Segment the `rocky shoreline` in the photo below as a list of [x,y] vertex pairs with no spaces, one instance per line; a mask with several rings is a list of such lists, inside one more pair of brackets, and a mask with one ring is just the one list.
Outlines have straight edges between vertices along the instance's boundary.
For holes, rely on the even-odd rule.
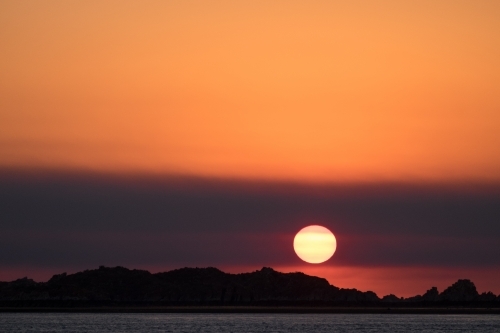
[[65,273],[56,275],[46,282],[36,282],[27,278],[20,279],[10,282],[0,282],[0,311],[11,309],[84,309],[98,311],[105,309],[144,309],[172,312],[189,310],[194,312],[208,308],[220,311],[241,311],[247,307],[245,312],[260,311],[256,309],[287,308],[315,308],[330,312],[332,307],[338,309],[377,309],[368,311],[402,311],[406,309],[419,312],[419,308],[429,309],[433,308],[444,309],[451,307],[466,308],[500,308],[500,297],[490,292],[479,294],[473,282],[465,279],[459,280],[441,292],[433,286],[425,294],[401,299],[393,294],[380,297],[371,291],[360,291],[356,289],[343,289],[329,284],[326,279],[306,275],[302,273],[282,273],[266,267],[252,273],[231,274],[223,272],[215,268],[184,268],[155,274],[142,270],[132,270],[122,267],[106,267],[102,266],[97,269],[70,274]]

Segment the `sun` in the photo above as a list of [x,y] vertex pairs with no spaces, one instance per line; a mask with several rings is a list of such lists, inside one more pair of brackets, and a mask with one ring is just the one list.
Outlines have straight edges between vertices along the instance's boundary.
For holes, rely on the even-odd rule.
[[295,236],[293,245],[295,251],[299,258],[306,262],[316,264],[327,261],[334,253],[336,251],[337,243],[336,239],[333,233],[325,227],[317,225],[310,225],[300,230]]

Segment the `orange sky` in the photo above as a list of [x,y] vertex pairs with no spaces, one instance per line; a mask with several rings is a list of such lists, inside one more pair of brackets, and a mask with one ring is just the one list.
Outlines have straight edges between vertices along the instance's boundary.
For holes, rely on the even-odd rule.
[[500,19],[500,1],[486,1],[188,1],[13,1],[1,2],[0,8],[0,166],[91,169],[105,171],[132,171],[240,177],[275,178],[323,181],[392,180],[500,180]]

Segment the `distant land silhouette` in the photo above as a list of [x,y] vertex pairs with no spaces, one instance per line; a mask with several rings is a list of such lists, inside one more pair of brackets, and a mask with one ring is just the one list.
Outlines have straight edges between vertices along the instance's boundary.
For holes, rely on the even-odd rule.
[[20,279],[10,282],[0,282],[0,308],[75,307],[127,306],[296,306],[403,307],[437,307],[441,306],[500,307],[500,297],[490,292],[479,294],[473,282],[469,280],[459,280],[440,293],[434,286],[424,294],[406,298],[399,298],[394,295],[388,295],[381,298],[371,291],[362,292],[356,289],[343,289],[329,284],[326,279],[299,273],[281,273],[267,267],[250,273],[230,274],[215,268],[184,268],[153,274],[144,270],[132,270],[122,267],[106,267],[102,266],[97,269],[70,274],[63,273],[54,276],[47,282],[36,282],[27,278]]

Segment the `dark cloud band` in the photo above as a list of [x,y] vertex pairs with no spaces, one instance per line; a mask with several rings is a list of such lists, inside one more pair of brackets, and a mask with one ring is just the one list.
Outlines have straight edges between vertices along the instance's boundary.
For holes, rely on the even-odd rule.
[[193,265],[284,265],[298,262],[291,246],[294,233],[307,224],[324,224],[337,235],[339,246],[332,262],[348,265],[402,265],[497,266],[500,251],[497,245],[500,235],[500,185],[381,184],[317,185],[153,176],[116,176],[82,173],[4,172],[0,176],[0,265],[72,265],[93,267],[100,264],[188,266]]

